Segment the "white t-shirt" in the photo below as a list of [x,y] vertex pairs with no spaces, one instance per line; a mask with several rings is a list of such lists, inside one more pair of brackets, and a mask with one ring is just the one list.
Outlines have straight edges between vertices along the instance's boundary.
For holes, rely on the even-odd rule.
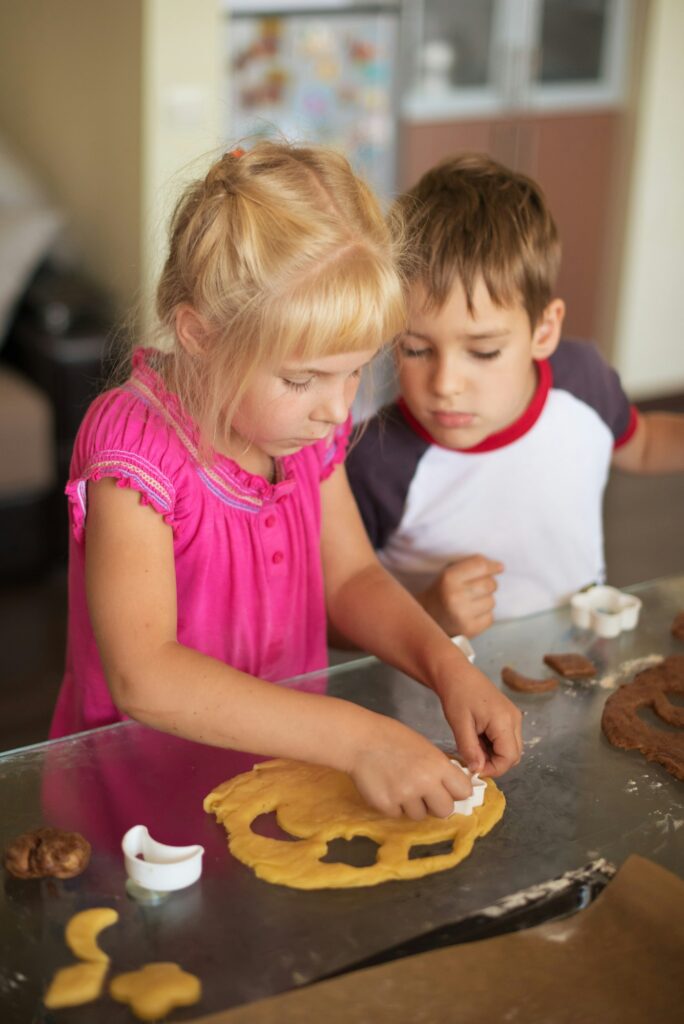
[[565,603],[573,593],[590,583],[604,581],[602,501],[614,448],[630,438],[636,426],[636,414],[620,384],[617,374],[605,364],[594,347],[585,342],[562,341],[550,360],[538,363],[538,387],[530,404],[518,421],[470,450],[454,450],[441,447],[431,439],[400,400],[371,419],[347,458],[348,475],[367,529],[382,562],[412,593],[424,589],[449,562],[477,553],[502,561],[506,569],[498,578],[495,615],[499,619],[525,615]]

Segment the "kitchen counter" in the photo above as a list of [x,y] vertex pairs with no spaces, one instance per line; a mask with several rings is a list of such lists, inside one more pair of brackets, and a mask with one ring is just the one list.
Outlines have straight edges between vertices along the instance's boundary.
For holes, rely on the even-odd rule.
[[[119,1023],[133,1019],[127,1008],[105,997],[84,1007],[51,1014],[42,1007],[41,996],[56,969],[74,961],[63,941],[64,924],[77,910],[103,905],[116,907],[121,919],[100,937],[117,973],[156,960],[176,961],[203,980],[202,1004],[172,1013],[172,1020],[183,1020],[280,992],[339,970],[392,945],[471,915],[508,895],[604,857],[618,867],[630,853],[639,853],[684,877],[684,784],[637,753],[613,749],[600,732],[600,715],[607,696],[634,672],[634,660],[684,651],[670,633],[672,618],[684,605],[684,575],[629,588],[644,601],[638,629],[607,641],[571,627],[567,608],[497,625],[473,642],[479,667],[498,683],[504,663],[538,679],[548,674],[540,659],[547,652],[576,651],[587,654],[598,667],[598,679],[579,683],[562,682],[551,694],[521,695],[506,691],[524,712],[525,753],[522,763],[499,780],[508,804],[502,821],[475,846],[472,855],[454,869],[418,880],[343,891],[300,892],[262,882],[229,854],[223,829],[202,808],[203,797],[218,783],[251,767],[256,758],[180,740],[130,722],[0,755],[0,847],[21,832],[45,823],[84,833],[94,850],[88,870],[76,879],[22,882],[5,875],[0,905],[0,1002],[3,1023],[35,1021]],[[406,721],[447,751],[454,743],[433,693],[373,658],[358,658],[320,675],[292,681],[289,685],[319,688]],[[142,905],[127,896],[120,842],[126,829],[143,822],[157,841],[174,844],[201,843],[205,848],[202,880],[156,905]]]

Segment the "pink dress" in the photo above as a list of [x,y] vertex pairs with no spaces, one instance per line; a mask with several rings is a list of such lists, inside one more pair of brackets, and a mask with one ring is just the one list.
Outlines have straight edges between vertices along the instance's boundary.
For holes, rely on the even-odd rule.
[[218,455],[210,467],[197,459],[197,429],[173,394],[169,393],[152,365],[159,352],[139,349],[134,355],[132,376],[125,386],[103,393],[90,407],[77,434],[66,491],[70,502],[69,614],[65,673],[50,730],[52,738],[116,722],[124,717],[111,700],[90,622],[85,593],[85,532],[88,481],[110,475],[121,486],[131,487],[172,526],[177,590],[177,641],[255,676],[276,681],[327,667],[325,608],[320,550],[320,484],[344,458],[351,420],[331,434],[330,438],[276,461],[276,482],[245,472],[231,459]]

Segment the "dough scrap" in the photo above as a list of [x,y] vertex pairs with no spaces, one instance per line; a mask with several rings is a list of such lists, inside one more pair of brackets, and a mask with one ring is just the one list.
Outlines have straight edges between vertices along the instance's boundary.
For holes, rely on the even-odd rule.
[[108,966],[107,962],[89,963],[85,962],[63,968],[56,972],[44,997],[44,1005],[50,1009],[56,1009],[81,1005],[97,999],[101,993]]
[[565,678],[588,678],[597,675],[597,669],[593,662],[583,655],[575,653],[561,653],[559,654],[546,654],[543,659],[544,663]]
[[156,1021],[164,1017],[175,1007],[188,1006],[198,1002],[201,997],[201,982],[197,977],[185,971],[176,963],[158,962],[144,965],[140,970],[121,974],[112,979],[109,988],[110,995],[117,1001],[128,1004],[137,1018],[147,1021]]
[[553,677],[542,680],[532,679],[507,666],[502,669],[501,674],[502,681],[513,690],[524,693],[538,693],[551,691],[558,687],[558,681]]
[[[675,777],[684,781],[684,708],[672,704],[667,698],[668,694],[684,694],[684,655],[672,655],[659,664],[640,672],[632,682],[624,684],[608,698],[604,707],[601,723],[602,730],[611,744],[622,749],[637,749],[649,760],[662,764]],[[665,722],[673,726],[683,727],[681,732],[661,730],[648,724],[639,717],[639,708],[650,707]]]
[[89,862],[91,850],[90,844],[80,833],[63,831],[49,827],[42,827],[22,834],[14,839],[5,850],[4,865],[7,871],[16,878],[31,879],[54,877],[65,879],[77,876],[86,868]]
[[[264,880],[300,889],[344,888],[373,885],[393,879],[415,879],[453,867],[470,854],[475,840],[490,831],[503,815],[506,799],[491,779],[486,780],[487,788],[483,805],[475,808],[470,816],[455,814],[445,819],[429,816],[420,821],[384,817],[364,802],[349,775],[326,767],[281,759],[258,763],[254,768],[219,785],[204,800],[204,810],[213,813],[229,834],[228,844],[231,853]],[[328,853],[328,842],[338,838],[350,840],[357,836],[366,836],[379,844],[376,863],[363,867],[320,861]],[[250,827],[259,815],[276,811],[279,827],[300,841],[284,841],[257,835]],[[452,839],[452,848],[449,853],[409,859],[410,848],[440,843]]]
[[115,923],[119,917],[117,910],[107,907],[89,909],[78,913],[69,920],[65,929],[65,939],[68,946],[76,957],[84,961],[108,963],[110,957],[97,945],[97,935],[105,928]]

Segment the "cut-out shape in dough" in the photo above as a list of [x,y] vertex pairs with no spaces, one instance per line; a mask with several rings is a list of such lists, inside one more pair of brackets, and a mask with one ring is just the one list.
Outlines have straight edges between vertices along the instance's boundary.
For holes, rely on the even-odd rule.
[[159,962],[148,964],[136,971],[124,973],[113,978],[109,987],[110,995],[117,1001],[128,1004],[135,1015],[140,1019],[147,1021],[156,1021],[164,1017],[174,1008],[196,1004],[201,997],[201,983],[197,977],[185,971],[176,963]]
[[[647,760],[659,762],[675,777],[684,781],[684,708],[675,705],[669,698],[673,695],[684,695],[684,655],[672,655],[659,664],[640,672],[632,682],[624,684],[608,698],[604,707],[601,723],[602,730],[611,744],[622,749],[639,750]],[[651,708],[662,721],[677,728],[676,731],[661,729],[641,720],[639,713],[643,708]]]
[[542,680],[534,679],[523,675],[507,666],[502,669],[501,674],[502,681],[509,687],[517,692],[526,693],[535,693],[548,692],[558,687],[558,681],[554,678],[549,678]]
[[87,1003],[96,999],[100,996],[108,966],[107,962],[84,962],[60,969],[56,972],[44,997],[44,1005],[50,1009],[56,1009],[77,1006]]
[[[403,818],[386,818],[364,802],[349,775],[326,767],[278,759],[257,764],[251,772],[243,773],[217,787],[204,800],[204,810],[213,813],[229,834],[229,849],[236,858],[251,867],[260,879],[301,889],[343,888],[373,885],[393,879],[417,878],[453,867],[470,853],[476,839],[490,831],[503,814],[506,799],[491,779],[486,780],[485,802],[468,816],[456,813],[445,819],[428,816],[419,822]],[[379,845],[376,862],[365,867],[325,861],[329,842],[339,838],[351,840],[356,836],[367,836]],[[250,826],[255,817],[276,810],[279,826],[290,835],[301,837],[298,842],[282,841],[255,834]],[[410,858],[411,847],[451,840],[450,852],[442,855]]]
[[115,909],[107,907],[89,909],[76,914],[68,921],[65,931],[65,939],[67,944],[76,957],[86,962],[109,962],[109,956],[98,946],[97,937],[103,929],[115,923],[119,916]]

